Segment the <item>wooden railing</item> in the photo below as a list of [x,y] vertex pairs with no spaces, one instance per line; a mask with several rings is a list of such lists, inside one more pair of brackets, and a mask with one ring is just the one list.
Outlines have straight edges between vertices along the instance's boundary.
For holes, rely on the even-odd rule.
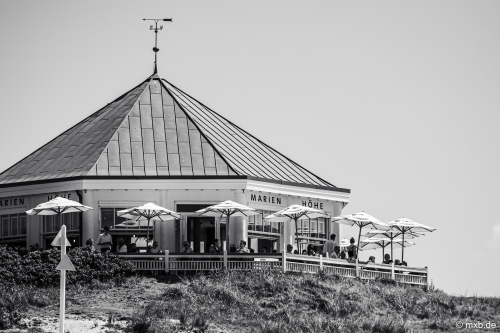
[[162,254],[134,254],[116,253],[121,257],[131,261],[139,271],[162,271],[167,272],[212,271],[224,269],[233,270],[275,270],[314,273],[324,272],[340,275],[338,276],[366,279],[392,279],[404,283],[419,285],[428,285],[428,273],[427,268],[418,268],[361,262],[327,258],[296,255],[283,253],[257,254],[224,253],[218,254],[209,253],[195,254],[173,253],[166,251]]

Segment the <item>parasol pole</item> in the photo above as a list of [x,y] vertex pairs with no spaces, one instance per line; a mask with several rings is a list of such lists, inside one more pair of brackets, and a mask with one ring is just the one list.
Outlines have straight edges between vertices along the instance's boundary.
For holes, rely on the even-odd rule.
[[301,253],[299,247],[299,229],[298,229],[299,227],[297,223],[297,220],[299,219],[294,219],[295,221],[295,244],[297,244],[297,252],[298,250],[300,255]]
[[405,234],[404,229],[405,231],[404,227],[403,229],[402,236],[403,234],[402,243],[402,257],[401,262],[405,261],[404,260],[404,249],[405,245],[404,242],[405,244],[404,237]]
[[358,241],[357,246],[356,259],[359,258],[359,247],[361,234],[362,226],[360,223],[359,228],[360,226],[359,230]]

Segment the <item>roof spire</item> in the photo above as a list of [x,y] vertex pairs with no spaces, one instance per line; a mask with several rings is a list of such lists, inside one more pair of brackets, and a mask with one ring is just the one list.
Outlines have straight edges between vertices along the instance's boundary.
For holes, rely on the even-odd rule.
[[153,48],[154,54],[155,52],[154,70],[154,74],[157,74],[157,53],[159,50],[159,48],[157,48],[157,35],[158,31],[163,29],[163,25],[160,25],[160,27],[158,27],[158,23],[159,21],[163,21],[172,22],[172,18],[164,19],[146,19],[145,17],[144,21],[148,20],[149,21],[153,21],[155,22],[155,26],[153,28],[153,25],[150,25],[150,30],[154,30],[155,34],[155,47]]

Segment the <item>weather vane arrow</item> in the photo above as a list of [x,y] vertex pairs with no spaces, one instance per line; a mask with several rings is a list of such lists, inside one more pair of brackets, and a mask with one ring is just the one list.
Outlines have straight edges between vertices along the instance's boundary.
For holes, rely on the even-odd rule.
[[153,49],[155,55],[154,70],[154,74],[158,73],[157,72],[157,54],[159,50],[157,46],[157,37],[158,31],[163,29],[163,25],[158,26],[158,22],[173,22],[172,18],[156,19],[149,19],[145,18],[142,20],[147,21],[153,21],[155,22],[154,26],[150,24],[150,30],[154,30],[155,34],[155,45]]

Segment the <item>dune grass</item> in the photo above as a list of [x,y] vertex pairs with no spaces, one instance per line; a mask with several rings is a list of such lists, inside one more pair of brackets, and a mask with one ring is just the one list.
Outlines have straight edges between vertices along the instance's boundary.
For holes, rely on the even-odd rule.
[[495,322],[500,326],[500,298],[451,296],[432,287],[415,287],[388,281],[364,281],[325,274],[314,275],[310,274],[269,272],[233,272],[221,271],[210,275],[186,278],[181,282],[169,286],[165,293],[137,312],[131,329],[136,332],[169,332],[173,331],[198,332],[260,332],[264,333],[311,332],[388,332],[455,331],[456,320],[467,321]]
[[[368,281],[339,277],[335,275],[245,271],[239,272],[220,271],[207,275],[200,275],[174,280],[164,276],[157,281],[151,277],[135,276],[118,281],[100,282],[68,286],[67,297],[73,304],[66,310],[77,309],[86,314],[95,314],[95,310],[84,311],[87,306],[109,297],[111,306],[107,311],[113,311],[112,305],[119,307],[130,305],[127,332],[148,333],[175,332],[239,332],[258,333],[321,332],[377,332],[381,333],[408,332],[474,332],[469,329],[456,330],[455,324],[459,319],[463,322],[495,322],[500,328],[500,298],[455,296],[449,295],[431,286],[419,287],[400,284],[390,280]],[[28,310],[32,313],[57,313],[58,288],[0,283],[0,329],[15,327]],[[122,302],[114,304],[113,295],[120,298]]]

